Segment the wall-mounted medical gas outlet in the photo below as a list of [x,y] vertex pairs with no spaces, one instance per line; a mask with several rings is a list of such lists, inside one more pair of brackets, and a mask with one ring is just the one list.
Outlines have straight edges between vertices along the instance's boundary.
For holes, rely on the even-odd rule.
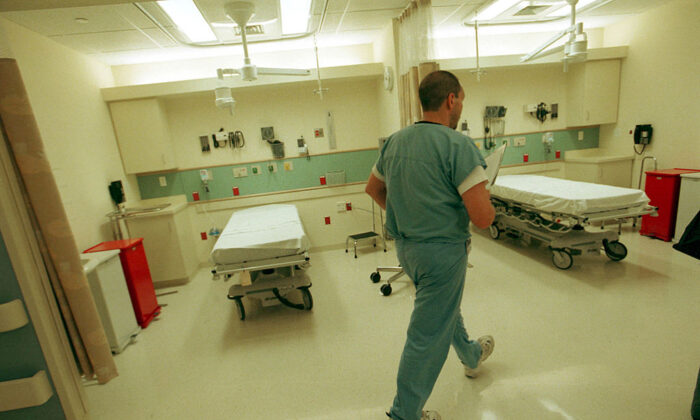
[[500,145],[504,145],[509,146],[510,144],[510,138],[506,138],[508,137],[501,139],[500,143],[502,144]]
[[198,172],[200,172],[200,178],[203,182],[208,181],[213,179],[213,177],[210,171],[206,169],[202,169]]
[[308,155],[308,147],[306,144],[303,136],[301,136],[298,140],[297,138],[298,153],[301,155]]
[[352,209],[352,204],[351,202],[347,202],[345,203],[346,209],[346,211],[351,211]]
[[324,129],[322,128],[318,128],[314,129],[314,137],[317,138],[323,138],[324,136]]
[[513,140],[513,146],[516,147],[522,147],[526,146],[526,137],[515,137]]
[[163,187],[167,186],[167,181],[165,176],[159,176],[159,183],[161,187]]
[[284,170],[287,171],[292,171],[293,169],[293,162],[289,161],[285,161],[287,162],[284,162]]
[[248,176],[248,172],[246,167],[236,167],[238,168],[233,168],[233,175],[235,178],[246,177]]
[[533,113],[537,111],[538,104],[525,104],[524,107],[523,111],[526,113]]
[[276,173],[277,171],[277,164],[275,163],[269,163],[268,162],[267,167],[268,172],[272,173]]
[[255,165],[251,166],[251,173],[254,175],[260,175],[261,173],[261,167],[258,165]]

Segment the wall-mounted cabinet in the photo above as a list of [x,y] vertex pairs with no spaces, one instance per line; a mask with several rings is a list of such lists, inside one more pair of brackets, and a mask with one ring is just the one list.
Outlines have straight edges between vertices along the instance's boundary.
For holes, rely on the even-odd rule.
[[115,131],[126,174],[135,174],[176,169],[177,165],[172,148],[167,117],[162,101],[156,98],[112,102],[109,104]]
[[566,110],[567,126],[572,127],[614,123],[617,121],[620,83],[620,60],[610,60],[590,61],[572,65],[568,68],[567,83],[567,105]]

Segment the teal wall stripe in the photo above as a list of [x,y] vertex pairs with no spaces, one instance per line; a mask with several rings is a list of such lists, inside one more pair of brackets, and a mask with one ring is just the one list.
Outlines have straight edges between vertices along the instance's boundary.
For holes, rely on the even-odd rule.
[[[200,200],[219,199],[233,197],[233,187],[237,187],[241,196],[264,193],[279,192],[320,186],[319,177],[331,171],[345,170],[346,183],[361,182],[367,179],[377,156],[377,150],[365,150],[343,152],[332,154],[307,157],[299,157],[209,168],[212,178],[208,183],[210,192],[206,192],[200,178],[199,170],[192,170],[137,176],[141,199],[158,198],[185,194],[189,202],[193,201],[192,192],[198,192]],[[523,164],[523,154],[527,153],[529,158],[528,163],[556,160],[555,151],[560,149],[562,161],[566,151],[598,147],[599,135],[599,127],[554,131],[554,141],[551,153],[545,153],[542,141],[543,133],[539,133],[495,138],[496,144],[501,144],[504,138],[510,139],[509,145],[504,156],[503,165]],[[233,168],[247,167],[248,177],[234,178]],[[526,147],[513,147],[512,142],[515,137],[526,137]],[[270,173],[267,169],[268,163],[276,163],[277,173]],[[284,171],[284,162],[292,162],[293,171]],[[252,175],[252,166],[259,166],[262,171],[259,175]],[[165,177],[168,186],[160,187],[160,177]],[[578,141],[578,131],[584,131],[584,140]],[[490,152],[482,149],[482,153],[487,156]],[[475,141],[483,145],[482,138]]]

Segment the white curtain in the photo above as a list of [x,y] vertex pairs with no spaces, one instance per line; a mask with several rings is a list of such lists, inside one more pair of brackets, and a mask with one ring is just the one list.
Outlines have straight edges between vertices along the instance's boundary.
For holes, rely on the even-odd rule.
[[431,0],[413,0],[399,17],[394,19],[394,28],[396,51],[396,56],[399,78],[398,82],[399,90],[399,102],[401,109],[401,125],[406,126],[422,119],[422,113],[418,96],[418,87],[421,80],[426,74],[439,69],[437,63],[430,61],[433,57],[432,36],[432,23]]

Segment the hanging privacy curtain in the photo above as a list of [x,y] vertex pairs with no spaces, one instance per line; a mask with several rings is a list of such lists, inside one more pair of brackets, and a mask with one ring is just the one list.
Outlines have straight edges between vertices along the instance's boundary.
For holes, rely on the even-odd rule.
[[16,61],[9,58],[0,58],[0,125],[3,131],[2,141],[6,141],[11,158],[15,163],[29,213],[33,221],[38,242],[42,251],[45,267],[52,284],[78,363],[86,379],[97,379],[99,383],[105,383],[117,376],[116,366],[88,284],[82,268],[78,250],[62,204],[58,189],[45,153],[42,141]]
[[394,19],[396,53],[397,57],[400,116],[402,128],[422,119],[422,113],[418,93],[418,86],[423,77],[429,73],[439,69],[438,63],[428,61],[433,55],[432,51],[431,26],[432,19],[431,8],[431,0],[413,0],[399,17]]

